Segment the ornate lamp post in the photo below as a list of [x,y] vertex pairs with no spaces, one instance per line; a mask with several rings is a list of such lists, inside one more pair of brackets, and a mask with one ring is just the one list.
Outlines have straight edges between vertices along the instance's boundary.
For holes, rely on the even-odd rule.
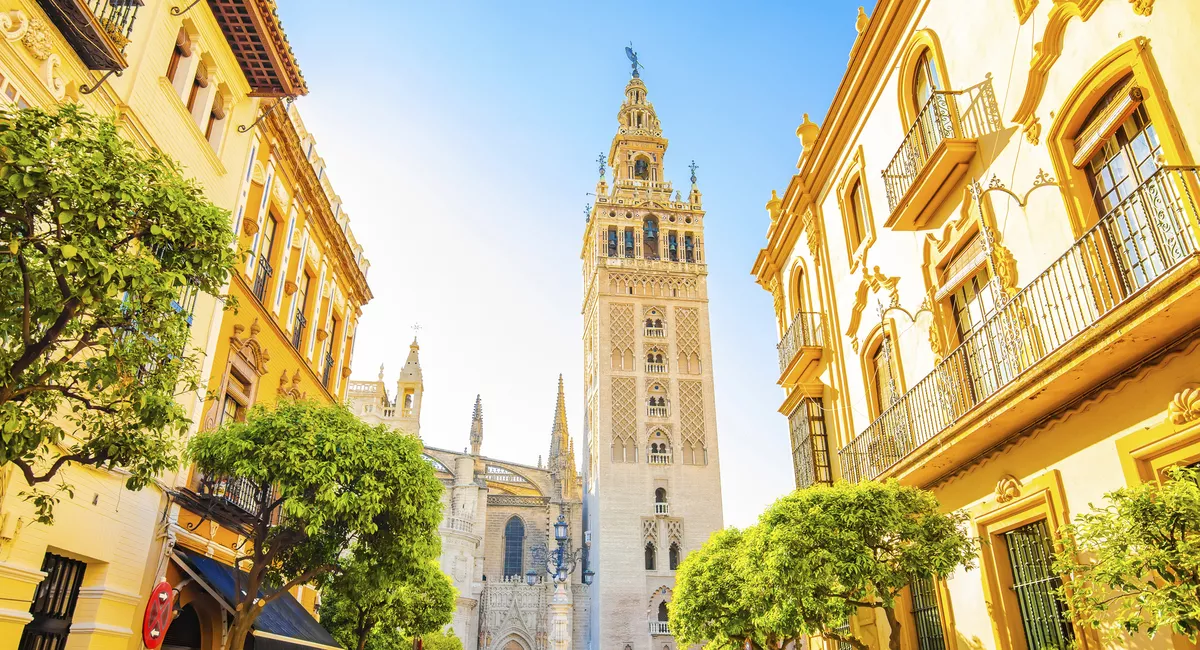
[[[552,650],[567,650],[571,645],[571,617],[572,603],[570,593],[566,587],[570,574],[583,565],[590,545],[586,541],[583,546],[572,551],[568,549],[568,526],[564,515],[560,514],[554,526],[554,536],[558,547],[543,558],[534,558],[539,561],[544,559],[546,573],[554,580],[555,592],[551,600],[550,641]],[[537,583],[538,571],[531,568],[526,574],[526,584],[532,587]],[[584,584],[591,584],[594,572],[584,569],[582,579]]]

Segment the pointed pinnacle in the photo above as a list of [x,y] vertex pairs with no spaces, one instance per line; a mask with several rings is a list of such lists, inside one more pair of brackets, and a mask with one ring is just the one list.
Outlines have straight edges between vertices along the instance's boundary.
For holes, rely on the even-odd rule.
[[473,420],[482,420],[482,415],[481,396],[477,394],[473,415]]

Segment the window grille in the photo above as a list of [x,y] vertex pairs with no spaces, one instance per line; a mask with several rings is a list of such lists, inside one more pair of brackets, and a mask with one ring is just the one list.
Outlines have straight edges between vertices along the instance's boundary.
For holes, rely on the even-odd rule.
[[[851,635],[851,631],[849,621],[848,621],[833,630],[841,636],[845,636],[847,637]],[[853,646],[848,642],[840,640],[836,642],[836,650],[854,650]]]
[[514,516],[508,522],[505,527],[504,540],[505,545],[504,560],[504,577],[509,578],[523,575],[523,545],[525,534],[524,524],[519,518]]
[[827,436],[823,412],[823,402],[821,398],[804,398],[790,417],[791,436],[795,477],[797,488],[803,488],[818,484],[831,485],[832,479]]
[[33,620],[26,625],[17,650],[62,650],[66,644],[87,563],[47,553],[43,562],[42,569],[47,575],[37,587],[30,610]]
[[946,650],[946,646],[942,626],[942,620],[936,596],[934,581],[930,578],[914,578],[909,584],[912,603],[912,615],[914,620],[917,639],[918,650]]
[[1012,590],[1016,593],[1028,647],[1042,650],[1050,648],[1065,649],[1072,646],[1074,641],[1073,629],[1067,617],[1067,607],[1056,592],[1062,585],[1061,577],[1052,572],[1052,542],[1045,519],[1021,527],[1004,534],[1013,576]]

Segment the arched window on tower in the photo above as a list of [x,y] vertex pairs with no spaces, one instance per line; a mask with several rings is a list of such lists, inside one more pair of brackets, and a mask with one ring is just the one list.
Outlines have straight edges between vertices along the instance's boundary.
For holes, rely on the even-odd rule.
[[656,568],[656,549],[655,545],[652,541],[646,543],[644,551],[645,553],[645,569],[648,571],[654,571]]
[[[641,180],[649,180],[649,164],[647,159],[643,157],[640,157],[635,160],[634,167],[634,178]],[[638,113],[637,120],[637,126],[641,128],[641,115]]]
[[504,528],[504,578],[518,577],[523,575],[523,557],[525,530],[522,520],[516,516],[512,516]]
[[694,242],[692,236],[689,234],[684,236],[685,261],[690,263],[695,261],[695,257]]
[[679,544],[676,542],[672,542],[669,548],[669,570],[674,571],[677,569],[681,559],[681,550]]
[[659,603],[657,615],[658,621],[664,623],[668,622],[668,610],[667,603],[665,600]]
[[635,254],[634,233],[633,228],[626,228],[624,232],[624,245],[625,249],[624,253],[624,257],[629,258],[633,258]]
[[670,261],[679,261],[678,240],[678,234],[674,231],[670,231],[668,235],[668,253]]
[[618,257],[618,239],[617,230],[614,228],[609,228],[608,232],[607,249],[608,257]]
[[645,259],[651,260],[655,260],[659,259],[659,253],[658,222],[653,216],[647,216],[643,223],[643,255]]
[[667,503],[667,498],[666,500],[667,494],[665,488],[660,487],[655,490],[655,503]]

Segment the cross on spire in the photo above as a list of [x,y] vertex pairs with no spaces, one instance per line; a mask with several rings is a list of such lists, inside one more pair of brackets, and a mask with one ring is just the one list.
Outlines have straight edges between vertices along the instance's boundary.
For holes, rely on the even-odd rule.
[[688,167],[691,171],[691,175],[690,179],[692,184],[694,184],[697,182],[696,171],[699,167],[693,159]]

